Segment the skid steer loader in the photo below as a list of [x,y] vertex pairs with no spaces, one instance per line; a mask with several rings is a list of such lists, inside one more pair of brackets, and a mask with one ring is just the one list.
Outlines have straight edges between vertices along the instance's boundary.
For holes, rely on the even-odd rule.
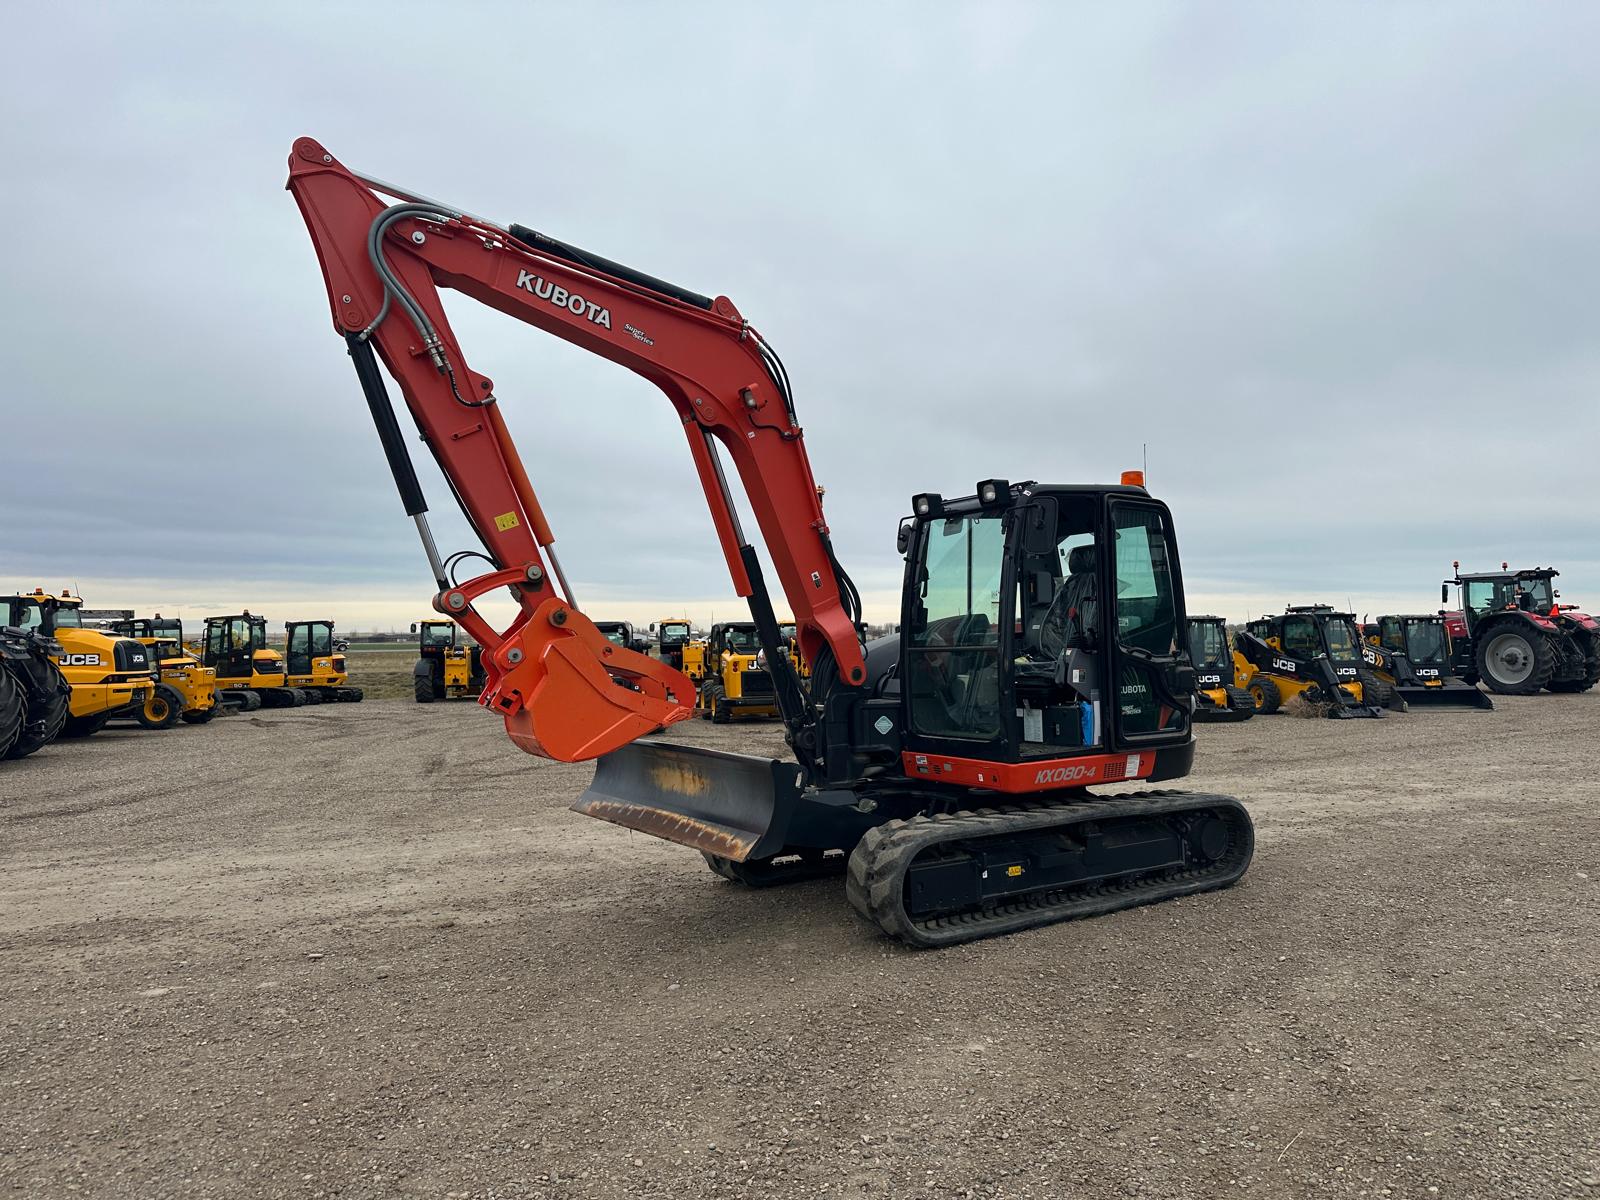
[[1468,707],[1492,711],[1494,703],[1488,694],[1456,677],[1452,665],[1452,645],[1442,615],[1384,615],[1364,627],[1363,657],[1370,670],[1408,705]]
[[181,719],[189,724],[206,724],[223,710],[216,688],[216,671],[202,664],[199,658],[184,645],[181,619],[156,616],[149,618],[129,618],[115,621],[110,628],[121,635],[134,638],[146,646],[158,671],[159,681],[151,696],[137,715],[139,723],[149,728],[167,728]]
[[301,690],[310,703],[335,702],[360,702],[364,696],[363,689],[349,685],[347,661],[334,637],[334,622],[329,619],[286,622],[285,664],[287,686]]
[[57,739],[70,714],[71,688],[56,661],[65,653],[60,643],[32,629],[20,629],[0,621],[0,761],[24,758]]
[[772,675],[758,659],[763,654],[760,637],[755,622],[728,622],[714,625],[704,645],[702,676],[698,681],[698,709],[700,716],[716,723],[729,723],[736,717],[780,717]]
[[1196,704],[1194,720],[1204,722],[1237,722],[1250,719],[1256,712],[1256,703],[1249,690],[1239,683],[1234,649],[1225,620],[1217,615],[1190,616],[1188,623],[1188,640],[1190,656],[1196,673]]
[[1334,718],[1382,717],[1389,708],[1403,709],[1403,702],[1365,665],[1353,616],[1326,605],[1289,606],[1284,613],[1250,621],[1236,639],[1237,662],[1245,678],[1243,684],[1263,715],[1278,712],[1284,703],[1299,696]]
[[0,624],[35,630],[61,646],[54,658],[71,689],[69,713],[58,734],[63,738],[86,737],[98,732],[116,715],[136,716],[153,693],[157,682],[154,665],[146,648],[137,640],[82,626],[81,599],[64,590],[60,597],[36,590],[0,598]]

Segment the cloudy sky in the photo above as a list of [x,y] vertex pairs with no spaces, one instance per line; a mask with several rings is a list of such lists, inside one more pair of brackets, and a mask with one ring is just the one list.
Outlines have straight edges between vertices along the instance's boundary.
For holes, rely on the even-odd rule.
[[[1193,610],[1243,616],[1288,602],[1349,599],[1359,611],[1432,608],[1451,560],[1557,564],[1567,598],[1600,605],[1596,285],[1595,195],[1600,194],[1600,10],[1592,6],[1354,5],[411,5],[25,5],[9,11],[0,191],[12,216],[5,261],[6,400],[0,426],[0,585],[80,584],[92,604],[201,614],[247,606],[274,619],[332,614],[347,628],[401,625],[423,613],[432,586],[329,317],[316,258],[283,180],[292,139],[312,134],[350,165],[505,222],[517,220],[707,294],[728,294],[784,355],[840,554],[879,619],[892,619],[899,585],[893,531],[913,491],[968,492],[976,479],[1113,480],[1148,448],[1151,487],[1175,508]],[[583,606],[596,619],[739,614],[677,424],[659,392],[618,368],[459,299],[450,313],[473,366],[493,377]],[[424,478],[447,549],[469,544],[426,454]]]

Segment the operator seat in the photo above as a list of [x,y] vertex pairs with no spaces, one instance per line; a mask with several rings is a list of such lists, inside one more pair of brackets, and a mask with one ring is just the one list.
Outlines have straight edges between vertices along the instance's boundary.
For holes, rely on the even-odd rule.
[[1068,556],[1068,577],[1064,583],[1068,641],[1077,640],[1089,640],[1098,626],[1098,581],[1096,573],[1097,557],[1095,544],[1091,543],[1072,548]]

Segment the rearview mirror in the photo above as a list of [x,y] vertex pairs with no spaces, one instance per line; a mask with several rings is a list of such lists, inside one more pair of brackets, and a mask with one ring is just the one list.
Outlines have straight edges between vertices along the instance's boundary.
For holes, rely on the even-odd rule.
[[1023,533],[1023,552],[1032,557],[1048,556],[1054,554],[1057,544],[1058,505],[1054,497],[1040,497],[1019,510],[1019,517],[1024,522]]
[[418,626],[415,622],[410,625],[410,632],[414,634],[418,632]]
[[912,523],[908,521],[903,521],[897,531],[897,551],[903,556],[908,552],[912,531]]
[[1449,600],[1449,584],[1445,583],[1441,585],[1441,604],[1447,604]]

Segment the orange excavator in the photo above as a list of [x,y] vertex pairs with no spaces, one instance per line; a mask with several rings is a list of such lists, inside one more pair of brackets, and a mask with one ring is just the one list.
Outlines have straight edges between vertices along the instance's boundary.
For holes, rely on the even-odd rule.
[[[523,751],[561,761],[597,760],[594,782],[572,805],[577,811],[700,850],[716,874],[753,887],[843,873],[849,903],[886,933],[914,946],[940,946],[1227,886],[1242,876],[1253,854],[1253,827],[1244,805],[1230,796],[1135,788],[1187,775],[1194,755],[1182,577],[1171,514],[1134,473],[1115,486],[981,481],[970,496],[916,495],[898,533],[905,569],[899,634],[863,645],[859,595],[834,553],[786,371],[778,355],[726,296],[706,297],[518,224],[501,224],[352,170],[307,137],[292,146],[288,186],[304,217],[324,275],[335,329],[345,341],[406,511],[415,523],[437,588],[432,604],[482,645],[486,685],[480,698]],[[747,600],[769,665],[792,762],[640,738],[693,715],[697,690],[678,669],[608,639],[580,609],[490,378],[470,366],[440,302],[445,287],[627,368],[658,386],[676,411],[736,592]],[[442,556],[383,375],[388,372],[482,546]],[[758,558],[731,498],[728,461],[744,487],[811,673],[802,680],[786,651]],[[519,614],[505,629],[491,627],[475,606],[484,595],[509,591]],[[459,580],[461,565],[476,559],[489,567]]]

